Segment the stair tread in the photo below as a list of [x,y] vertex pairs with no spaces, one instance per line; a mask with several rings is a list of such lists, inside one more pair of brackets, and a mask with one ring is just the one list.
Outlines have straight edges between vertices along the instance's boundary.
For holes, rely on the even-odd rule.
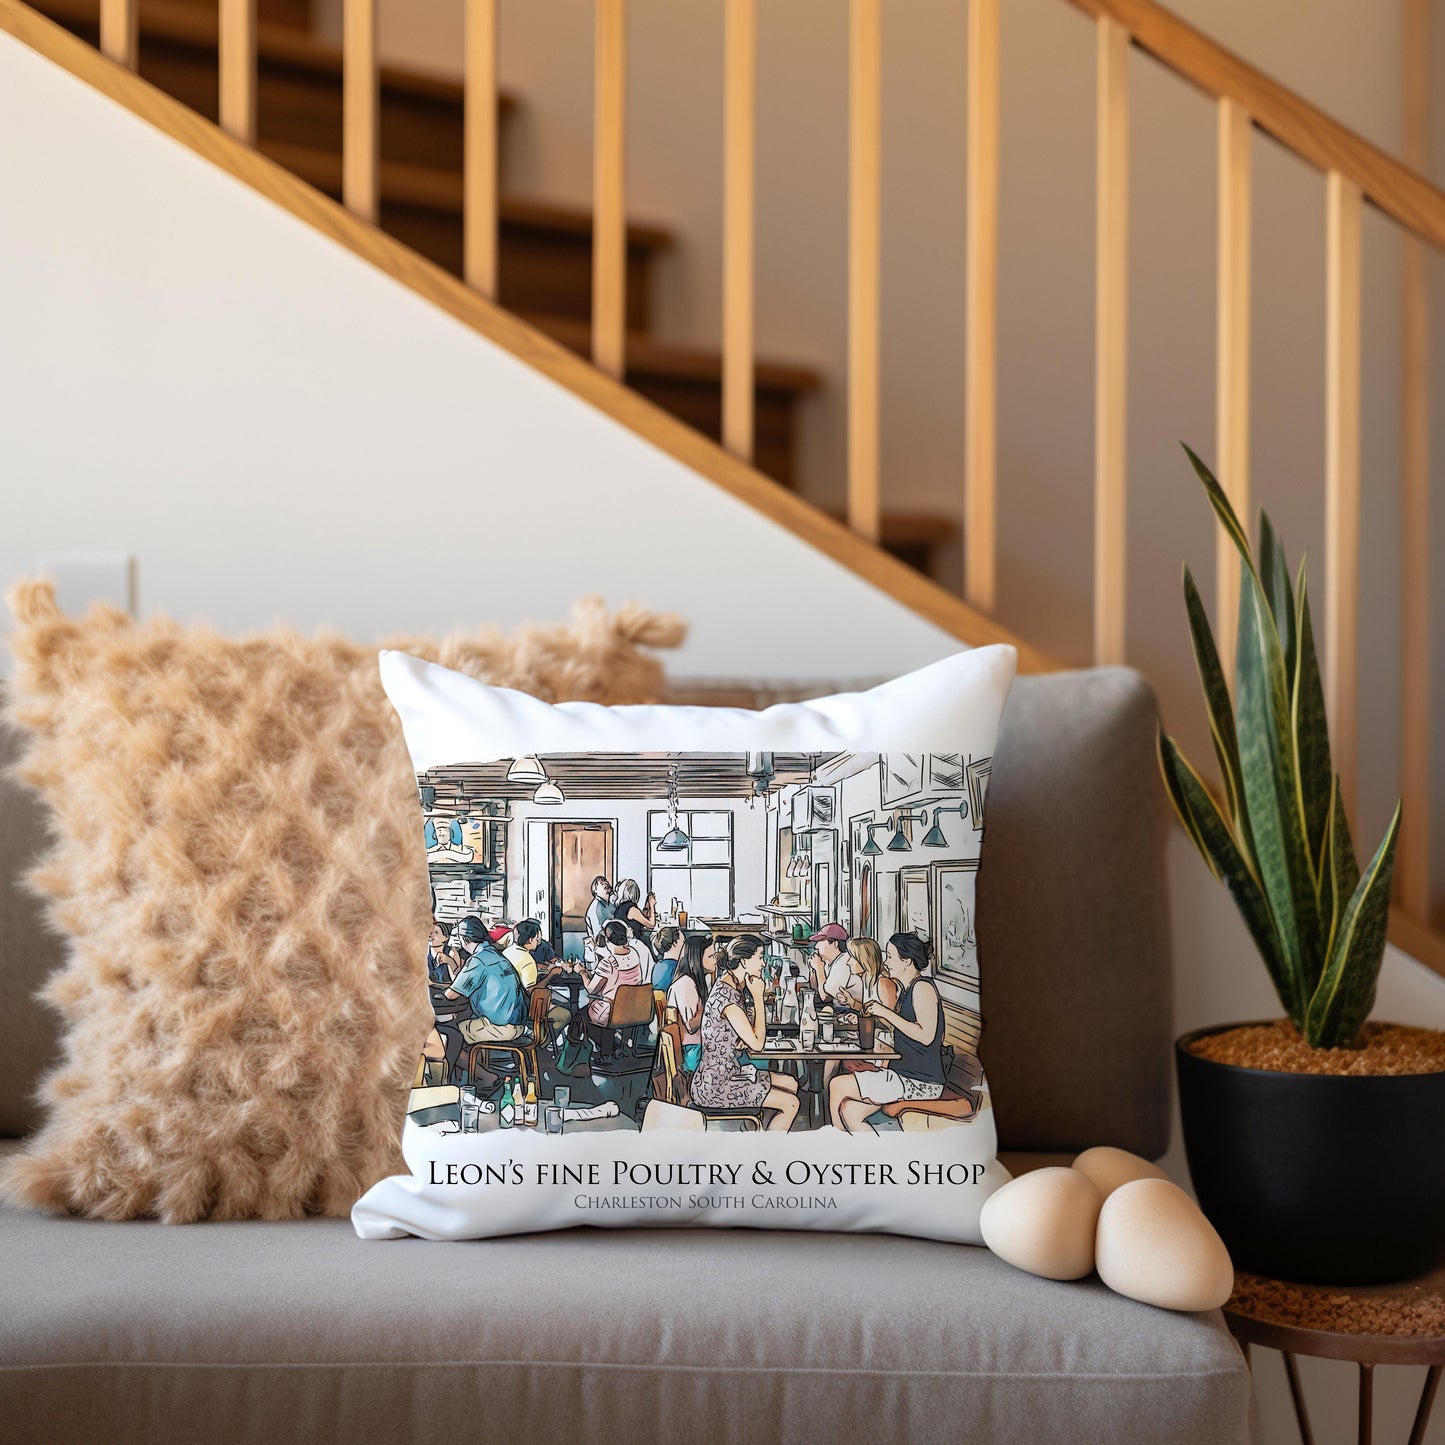
[[[659,340],[645,333],[628,333],[625,354],[629,377],[653,374],[714,384],[721,383],[722,361],[720,352],[685,344]],[[789,392],[799,396],[817,390],[821,383],[820,373],[805,366],[759,360],[755,362],[755,379],[759,388]],[[577,352],[587,354],[590,344],[590,325],[572,318],[518,310],[521,319]]]
[[[382,200],[454,213],[460,219],[462,212],[462,179],[455,171],[382,158],[379,167]],[[339,195],[341,183],[341,159],[338,154],[314,147],[261,138],[257,148],[269,158],[328,194]],[[503,222],[536,229],[585,236],[592,233],[592,215],[585,209],[516,197],[500,197],[498,207]],[[672,232],[654,223],[628,222],[628,245],[646,251],[660,251],[674,244]]]
[[[256,40],[258,60],[309,72],[328,80],[339,81],[342,70],[342,50],[285,25],[262,22],[257,25]],[[219,19],[216,10],[164,0],[140,0],[140,35],[214,51],[218,44]],[[384,63],[378,68],[382,88],[423,99],[454,102],[459,108],[463,102],[464,89],[460,81],[418,70]],[[37,10],[69,26],[97,26],[97,0],[35,0]],[[501,91],[497,99],[504,113],[516,108],[516,99]]]

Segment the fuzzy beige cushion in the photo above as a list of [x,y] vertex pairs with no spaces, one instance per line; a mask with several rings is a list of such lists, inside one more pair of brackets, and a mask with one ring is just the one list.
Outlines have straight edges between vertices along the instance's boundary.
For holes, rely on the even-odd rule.
[[[16,662],[8,712],[30,735],[17,773],[42,794],[53,814],[55,842],[30,879],[68,943],[68,960],[43,993],[63,1019],[62,1055],[42,1086],[49,1119],[4,1175],[5,1192],[30,1205],[108,1219],[155,1216],[168,1221],[340,1214],[376,1179],[403,1169],[398,1140],[407,1086],[430,1019],[422,960],[429,902],[413,770],[378,679],[375,651],[329,635],[308,638],[281,628],[240,641],[159,618],[140,623],[103,607],[76,621],[61,615],[47,583],[24,583],[11,594]],[[554,700],[647,701],[661,694],[663,669],[644,649],[677,645],[682,625],[632,606],[610,614],[592,599],[578,604],[568,625],[431,640],[390,638],[393,645],[482,678]]]

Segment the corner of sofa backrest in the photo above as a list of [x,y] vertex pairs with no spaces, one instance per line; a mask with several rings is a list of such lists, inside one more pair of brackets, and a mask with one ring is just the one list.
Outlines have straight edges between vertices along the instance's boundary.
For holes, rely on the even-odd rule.
[[19,1137],[38,1125],[40,1112],[32,1093],[39,1076],[51,1062],[57,1046],[57,1020],[54,1013],[36,999],[35,993],[63,959],[63,942],[46,926],[38,900],[23,887],[22,876],[45,845],[44,809],[36,795],[9,774],[20,751],[21,736],[9,725],[0,721],[0,985],[5,997],[0,1012],[0,1137]]
[[1172,1009],[1171,941],[1165,855],[1169,819],[1155,759],[1158,708],[1149,686],[1131,669],[1109,668],[1018,678],[1009,698],[990,779],[977,897],[979,953],[984,1027],[980,1048],[1004,1150],[1071,1151],[1105,1143],[1157,1158],[1167,1147],[1170,1125]]

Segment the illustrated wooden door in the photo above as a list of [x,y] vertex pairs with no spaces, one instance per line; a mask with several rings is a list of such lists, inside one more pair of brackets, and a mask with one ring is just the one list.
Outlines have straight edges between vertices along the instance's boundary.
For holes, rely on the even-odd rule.
[[556,822],[550,825],[550,869],[549,892],[552,902],[551,934],[554,945],[567,957],[580,957],[586,930],[586,914],[592,900],[591,883],[600,874],[615,883],[615,835],[613,822],[604,820]]

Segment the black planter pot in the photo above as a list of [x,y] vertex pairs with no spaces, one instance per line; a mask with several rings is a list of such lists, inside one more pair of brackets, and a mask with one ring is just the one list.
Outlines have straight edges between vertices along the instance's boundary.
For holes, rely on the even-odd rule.
[[1282,1073],[1211,1061],[1189,1051],[1194,1040],[1240,1025],[1226,1025],[1185,1034],[1175,1045],[1184,1141],[1197,1201],[1223,1239],[1237,1268],[1277,1278],[1331,1284],[1387,1283],[1416,1277],[1445,1257],[1445,1073],[1373,1077]]

